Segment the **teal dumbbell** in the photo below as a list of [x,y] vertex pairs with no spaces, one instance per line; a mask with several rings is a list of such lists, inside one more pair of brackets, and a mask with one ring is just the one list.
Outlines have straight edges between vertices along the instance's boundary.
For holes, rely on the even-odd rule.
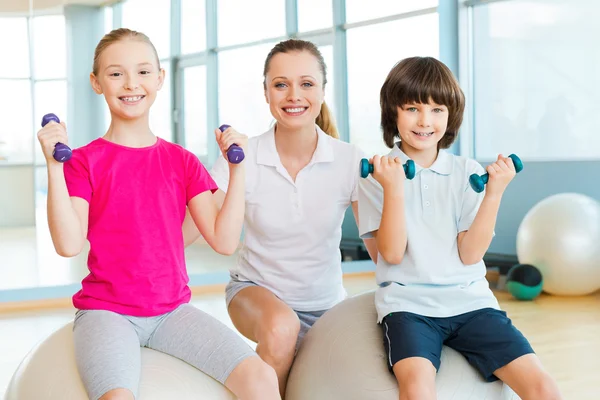
[[[373,172],[374,170],[373,164],[369,163],[368,159],[363,158],[360,163],[360,176],[365,179],[369,174]],[[403,166],[406,178],[410,180],[414,178],[416,171],[415,164],[413,160],[408,160]]]
[[[472,174],[469,178],[469,182],[471,187],[476,193],[480,193],[484,190],[485,186],[488,182],[489,178],[489,173],[482,174],[484,175]],[[522,172],[523,168],[523,164],[520,158],[514,154],[508,155],[513,161],[516,173]]]

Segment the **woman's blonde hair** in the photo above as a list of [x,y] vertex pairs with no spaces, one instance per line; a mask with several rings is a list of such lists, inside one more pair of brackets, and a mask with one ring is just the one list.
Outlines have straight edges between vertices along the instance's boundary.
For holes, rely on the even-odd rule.
[[111,31],[102,38],[96,47],[94,55],[93,66],[93,74],[97,76],[99,68],[101,54],[111,45],[117,42],[125,40],[137,40],[148,44],[152,49],[156,57],[156,61],[159,69],[160,69],[160,64],[158,54],[155,47],[148,37],[143,33],[125,28],[120,28]]
[[[316,45],[309,41],[294,39],[289,39],[276,44],[270,51],[265,61],[263,75],[264,79],[263,84],[266,91],[266,76],[269,70],[271,60],[276,55],[280,53],[286,53],[306,51],[316,58],[319,64],[321,72],[323,76],[323,91],[327,82],[326,71],[326,65],[323,57]],[[316,120],[316,124],[327,134],[335,138],[339,138],[339,134],[335,122],[327,105],[323,101],[320,112]]]

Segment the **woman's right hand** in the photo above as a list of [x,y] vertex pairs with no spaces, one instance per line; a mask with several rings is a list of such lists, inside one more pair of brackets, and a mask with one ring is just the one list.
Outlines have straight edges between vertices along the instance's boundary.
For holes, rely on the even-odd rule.
[[406,178],[403,166],[402,161],[399,157],[392,157],[376,155],[368,161],[373,165],[373,171],[372,175],[375,180],[380,183],[384,190],[403,190],[404,182]]
[[242,148],[245,152],[247,147],[248,137],[245,135],[238,132],[231,127],[229,127],[222,133],[219,128],[215,130],[215,134],[217,143],[222,153],[226,160],[228,159],[227,154],[227,150],[234,144]]
[[68,139],[65,122],[56,123],[55,121],[51,121],[38,131],[37,136],[42,148],[43,153],[49,166],[51,163],[62,164],[54,159],[53,154],[56,144],[60,142],[68,146]]

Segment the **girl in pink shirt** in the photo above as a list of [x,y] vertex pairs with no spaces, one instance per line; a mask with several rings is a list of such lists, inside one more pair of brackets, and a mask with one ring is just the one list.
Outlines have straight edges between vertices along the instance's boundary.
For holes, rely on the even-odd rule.
[[[89,275],[83,279],[81,290],[73,296],[73,303],[78,310],[75,318],[74,337],[78,369],[90,399],[133,399],[137,397],[141,369],[140,347],[145,346],[180,358],[222,383],[241,399],[280,399],[275,372],[235,333],[212,317],[188,304],[191,297],[185,263],[182,225],[187,212],[206,241],[218,253],[231,255],[238,245],[245,209],[245,163],[229,164],[230,181],[225,201],[220,211],[212,197],[217,186],[197,157],[182,147],[159,138],[149,128],[149,111],[164,81],[165,73],[161,68],[155,48],[144,34],[126,29],[117,29],[104,36],[96,48],[90,81],[94,91],[105,98],[111,113],[111,123],[105,135],[74,151],[71,159],[64,164],[54,160],[52,153],[56,143],[68,143],[65,123],[51,122],[39,131],[38,137],[47,161],[48,175],[48,221],[54,246],[60,256],[73,257],[83,250],[86,239],[91,243],[88,259]],[[234,143],[244,148],[248,142],[246,137],[229,128],[223,132],[214,130],[220,149],[225,151]]]

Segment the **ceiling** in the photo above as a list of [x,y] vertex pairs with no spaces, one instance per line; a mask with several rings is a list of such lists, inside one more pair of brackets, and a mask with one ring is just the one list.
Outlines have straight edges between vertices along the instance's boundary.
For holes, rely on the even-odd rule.
[[109,4],[118,2],[115,0],[0,0],[0,13],[10,13],[25,14],[29,13],[29,6],[31,1],[33,6],[33,10],[37,12],[44,10],[58,9],[66,5],[71,5],[75,4],[79,5],[98,6]]

